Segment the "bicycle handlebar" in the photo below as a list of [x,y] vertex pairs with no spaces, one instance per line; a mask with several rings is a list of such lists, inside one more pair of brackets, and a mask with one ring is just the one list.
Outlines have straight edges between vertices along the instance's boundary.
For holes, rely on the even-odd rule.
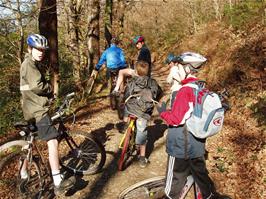
[[75,94],[74,92],[67,94],[65,98],[63,103],[62,104],[59,108],[54,114],[51,118],[52,122],[53,121],[61,117],[65,114],[65,110],[68,108],[69,108],[73,98],[74,98]]

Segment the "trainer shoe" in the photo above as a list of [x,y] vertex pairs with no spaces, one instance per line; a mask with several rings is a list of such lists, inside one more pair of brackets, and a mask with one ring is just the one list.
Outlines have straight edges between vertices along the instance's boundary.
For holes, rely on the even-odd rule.
[[140,156],[139,159],[139,161],[138,162],[140,167],[143,168],[147,167],[148,163],[149,165],[149,160],[145,157],[144,156]]
[[74,176],[71,176],[71,177],[67,179],[63,179],[59,185],[58,186],[54,186],[54,191],[55,195],[60,195],[67,191],[75,184],[76,180]]

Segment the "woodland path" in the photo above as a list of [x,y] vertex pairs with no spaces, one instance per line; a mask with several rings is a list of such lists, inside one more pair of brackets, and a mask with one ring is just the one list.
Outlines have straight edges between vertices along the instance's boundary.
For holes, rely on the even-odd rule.
[[[165,135],[167,127],[158,117],[158,113],[154,113],[153,119],[149,122],[148,135],[149,133],[149,141],[147,151],[149,155],[150,164],[145,168],[140,168],[135,160],[125,171],[118,171],[117,165],[118,159],[118,146],[123,134],[120,133],[116,127],[120,122],[115,111],[111,110],[109,106],[109,99],[105,96],[104,98],[97,100],[97,102],[90,106],[86,107],[78,113],[77,122],[74,127],[80,129],[90,132],[97,137],[104,143],[107,154],[107,160],[105,165],[103,171],[95,175],[82,177],[75,193],[71,193],[68,198],[105,199],[113,199],[117,198],[120,192],[129,186],[144,179],[160,175],[164,175],[165,173],[166,162],[167,156],[165,152]],[[153,77],[155,78],[165,91],[169,90],[168,85],[164,82],[168,73],[168,67],[156,65],[153,70]]]
[[[105,98],[99,98],[96,102],[81,110],[78,116],[78,121],[75,127],[90,132],[100,139],[104,143],[107,154],[107,160],[105,165],[103,171],[98,174],[81,178],[79,185],[74,193],[70,194],[69,198],[74,199],[116,199],[121,191],[133,184],[142,180],[160,175],[165,175],[167,156],[165,150],[165,139],[167,131],[167,127],[160,119],[155,111],[149,125],[148,131],[149,135],[148,151],[150,163],[147,168],[140,168],[136,161],[124,171],[118,171],[117,167],[118,155],[118,146],[122,135],[115,126],[120,123],[115,112],[109,108],[109,101],[107,97]],[[229,195],[234,199],[261,199],[266,198],[265,185],[265,146],[264,133],[260,129],[255,127],[255,121],[248,119],[249,114],[238,115],[237,106],[232,106],[232,108],[226,116],[223,131],[207,140],[206,148],[208,152],[207,166],[211,177],[214,181],[218,191]],[[169,70],[165,65],[154,65],[153,72],[153,76],[158,82],[163,89],[166,96],[169,91],[169,85],[166,84],[165,80]]]

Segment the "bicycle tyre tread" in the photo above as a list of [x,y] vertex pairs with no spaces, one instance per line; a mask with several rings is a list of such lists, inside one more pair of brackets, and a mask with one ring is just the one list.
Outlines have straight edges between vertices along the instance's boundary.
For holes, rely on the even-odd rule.
[[132,198],[148,198],[155,198],[155,195],[154,197],[146,194],[148,194],[148,192],[146,191],[143,193],[147,195],[141,195],[141,196],[136,194],[135,192],[139,192],[136,190],[143,188],[149,187],[149,190],[153,190],[153,188],[161,187],[160,188],[160,190],[164,190],[165,176],[156,176],[158,177],[154,177],[146,179],[142,181],[138,182],[123,190],[120,194],[118,199],[124,199],[129,198],[126,196],[128,196],[133,192],[134,197],[129,197]]

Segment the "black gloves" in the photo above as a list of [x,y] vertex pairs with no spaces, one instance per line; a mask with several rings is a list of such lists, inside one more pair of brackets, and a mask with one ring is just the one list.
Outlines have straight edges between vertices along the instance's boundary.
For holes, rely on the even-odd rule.
[[161,114],[161,113],[166,111],[166,103],[164,102],[162,102],[161,106],[159,105],[156,106],[158,113]]

